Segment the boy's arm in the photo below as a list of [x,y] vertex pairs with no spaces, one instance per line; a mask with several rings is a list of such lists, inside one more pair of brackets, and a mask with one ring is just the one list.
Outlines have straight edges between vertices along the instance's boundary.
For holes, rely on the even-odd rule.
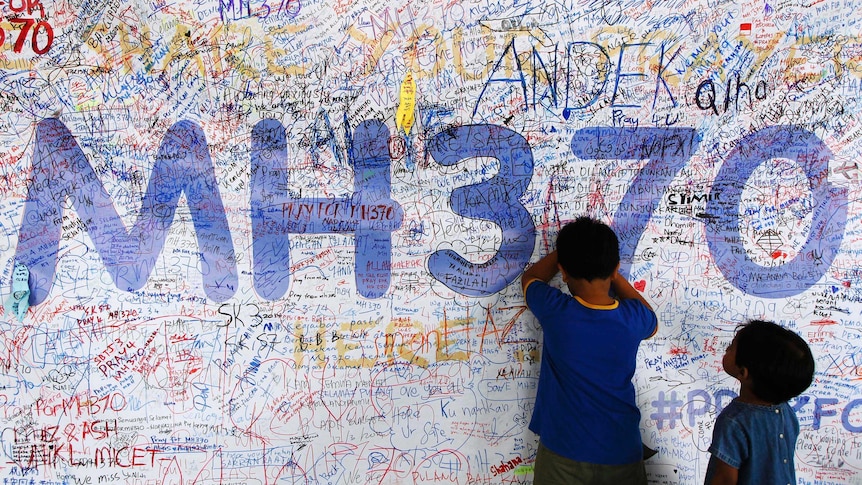
[[523,272],[521,279],[523,293],[526,293],[526,289],[530,282],[536,280],[540,280],[544,282],[548,282],[558,273],[558,264],[557,251],[555,250],[542,258]]
[[720,459],[714,459],[714,473],[711,482],[704,485],[736,485],[738,481],[738,469],[734,468]]
[[[639,292],[617,271],[611,279],[611,286],[617,297],[621,299],[636,299],[643,303],[650,311],[654,312],[653,308],[647,301],[643,295]],[[657,323],[655,329],[648,338],[654,336],[658,330],[658,325]]]
[[635,289],[621,274],[617,271],[611,281],[612,288],[617,296],[621,299],[638,299],[651,310],[654,310],[642,294]]

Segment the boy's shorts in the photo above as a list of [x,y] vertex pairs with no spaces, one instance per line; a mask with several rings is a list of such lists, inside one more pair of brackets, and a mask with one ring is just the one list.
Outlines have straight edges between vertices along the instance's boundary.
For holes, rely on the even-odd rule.
[[540,441],[534,466],[534,485],[647,485],[647,479],[643,460],[634,463],[622,465],[606,465],[575,461],[557,454],[545,447]]

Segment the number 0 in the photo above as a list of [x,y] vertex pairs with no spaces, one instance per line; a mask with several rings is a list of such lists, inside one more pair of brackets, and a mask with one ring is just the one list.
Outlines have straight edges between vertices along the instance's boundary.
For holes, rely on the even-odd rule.
[[[52,45],[54,37],[53,29],[49,23],[45,21],[40,21],[36,23],[32,33],[32,48],[35,53],[41,55],[47,53],[50,49]],[[39,36],[40,29],[43,29],[47,40],[43,48],[39,48],[37,45],[37,40]]]

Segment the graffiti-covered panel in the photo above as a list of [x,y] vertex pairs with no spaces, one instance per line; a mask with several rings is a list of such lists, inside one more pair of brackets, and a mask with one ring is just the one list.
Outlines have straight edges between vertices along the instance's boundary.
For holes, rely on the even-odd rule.
[[645,463],[651,485],[702,484],[716,415],[739,393],[739,383],[722,369],[722,358],[739,324],[751,319],[773,320],[806,339],[816,358],[815,382],[790,404],[801,426],[795,457],[799,485],[862,484],[862,35],[858,1],[591,1],[159,0],[12,0],[0,4],[0,399],[0,475],[5,485],[168,484],[531,484],[539,438],[528,429],[538,385],[543,330],[525,303],[519,279],[525,268],[553,250],[561,226],[583,214],[604,221],[620,235],[621,271],[657,310],[659,331],[640,345],[634,379],[644,444],[658,452]]

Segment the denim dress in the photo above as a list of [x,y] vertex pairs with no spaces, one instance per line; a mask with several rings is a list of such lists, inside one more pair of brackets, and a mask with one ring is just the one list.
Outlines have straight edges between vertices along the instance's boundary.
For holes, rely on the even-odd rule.
[[704,483],[709,484],[714,473],[716,460],[720,460],[738,470],[738,485],[763,485],[767,484],[784,485],[796,485],[796,478],[794,456],[799,429],[799,425],[795,414],[787,403],[768,406],[744,403],[736,399],[729,404],[716,419],[710,451],[711,455]]

